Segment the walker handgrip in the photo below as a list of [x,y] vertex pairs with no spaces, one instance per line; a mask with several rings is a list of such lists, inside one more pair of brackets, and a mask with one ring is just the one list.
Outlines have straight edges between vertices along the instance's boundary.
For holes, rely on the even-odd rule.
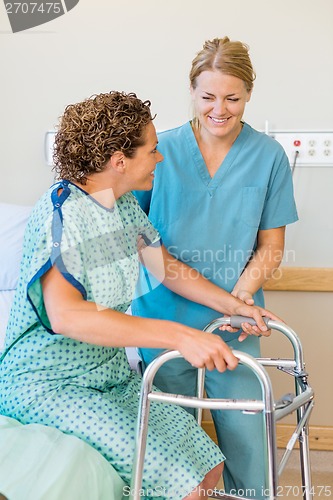
[[[241,323],[245,323],[244,322],[248,323],[253,326],[257,324],[255,320],[252,318],[243,316],[235,315],[230,317],[230,325],[231,327],[240,329],[241,327]],[[266,325],[267,327],[269,320],[270,322],[270,318],[264,317],[262,318]]]

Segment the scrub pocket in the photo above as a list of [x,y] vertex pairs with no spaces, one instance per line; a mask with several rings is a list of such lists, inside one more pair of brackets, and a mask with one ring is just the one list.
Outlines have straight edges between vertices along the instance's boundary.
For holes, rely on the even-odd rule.
[[250,227],[254,227],[258,228],[260,223],[264,205],[266,193],[265,189],[258,187],[242,187],[242,220],[246,225]]

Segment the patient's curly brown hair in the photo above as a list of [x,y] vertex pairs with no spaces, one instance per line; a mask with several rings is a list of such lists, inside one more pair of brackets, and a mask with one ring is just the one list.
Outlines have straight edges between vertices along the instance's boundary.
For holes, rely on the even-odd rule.
[[137,148],[144,144],[144,132],[146,127],[153,118],[150,109],[150,101],[141,101],[134,93],[112,92],[94,95],[80,103],[70,105],[66,107],[63,115],[60,120],[58,131],[55,138],[54,155],[54,170],[58,178],[78,182],[85,185],[89,174],[103,171],[107,162],[116,151],[120,151],[130,158],[134,156]]

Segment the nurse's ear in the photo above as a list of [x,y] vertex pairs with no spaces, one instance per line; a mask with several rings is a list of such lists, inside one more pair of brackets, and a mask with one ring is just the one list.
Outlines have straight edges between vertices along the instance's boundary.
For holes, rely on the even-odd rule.
[[110,168],[111,168],[115,171],[121,174],[125,172],[126,166],[126,158],[124,154],[120,151],[116,151],[110,158],[109,163],[108,161],[109,167]]
[[251,98],[252,94],[252,89],[249,91],[247,91],[247,97],[246,102],[249,102]]
[[194,89],[192,85],[190,85],[189,90],[192,101],[193,101],[195,97],[194,96]]

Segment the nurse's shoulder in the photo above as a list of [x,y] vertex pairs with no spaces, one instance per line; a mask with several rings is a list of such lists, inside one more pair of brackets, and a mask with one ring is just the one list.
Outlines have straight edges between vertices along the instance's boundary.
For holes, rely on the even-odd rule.
[[191,128],[189,122],[185,123],[185,124],[175,127],[168,129],[162,130],[158,130],[157,133],[159,143],[158,144],[158,150],[162,147],[166,147],[169,145],[174,145],[181,142],[185,140],[188,132]]
[[259,147],[264,151],[273,155],[277,157],[285,157],[286,159],[286,154],[284,149],[280,143],[276,140],[273,135],[269,135],[265,132],[259,131],[250,126],[251,125],[245,124],[249,132],[249,137],[252,143]]

